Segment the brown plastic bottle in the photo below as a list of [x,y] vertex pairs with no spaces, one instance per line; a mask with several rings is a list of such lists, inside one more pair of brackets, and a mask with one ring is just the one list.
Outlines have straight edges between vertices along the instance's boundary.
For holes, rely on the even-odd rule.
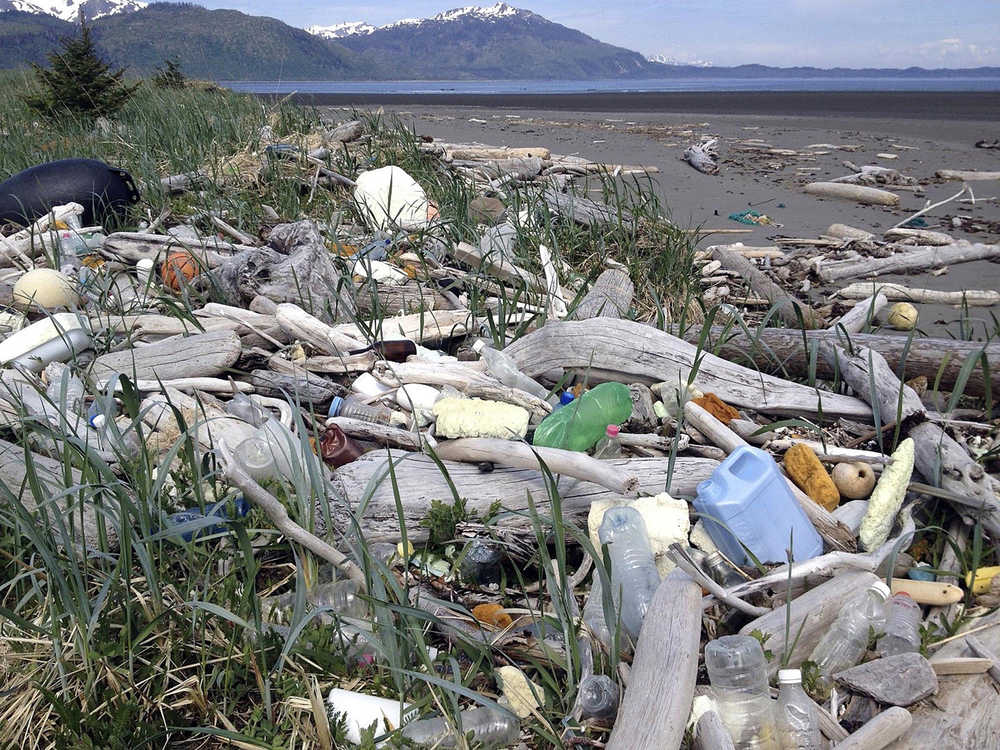
[[320,446],[322,459],[329,465],[336,468],[352,462],[362,455],[364,451],[359,444],[350,438],[336,425],[330,425],[322,437]]

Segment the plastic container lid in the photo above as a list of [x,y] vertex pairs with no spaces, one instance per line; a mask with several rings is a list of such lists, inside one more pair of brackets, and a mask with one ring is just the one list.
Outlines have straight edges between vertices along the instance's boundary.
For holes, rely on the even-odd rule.
[[338,415],[341,408],[344,402],[343,398],[339,396],[335,396],[332,400],[329,407],[328,412],[328,417],[335,417]]
[[881,580],[872,584],[869,588],[869,590],[875,591],[882,595],[883,599],[888,599],[891,595],[891,589]]
[[606,427],[606,435],[613,438],[618,436],[620,432],[620,426],[611,424]]
[[800,684],[802,680],[801,671],[800,669],[780,669],[778,672],[778,680],[779,684]]
[[567,405],[576,399],[572,392],[567,390],[562,393],[560,397],[559,403],[563,406]]

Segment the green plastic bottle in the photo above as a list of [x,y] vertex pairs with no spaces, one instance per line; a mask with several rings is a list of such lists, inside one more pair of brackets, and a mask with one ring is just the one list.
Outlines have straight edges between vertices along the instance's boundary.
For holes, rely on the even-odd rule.
[[537,446],[559,448],[575,451],[586,451],[594,446],[605,435],[608,425],[619,425],[631,418],[632,402],[628,387],[620,383],[599,384],[565,406],[553,412],[540,423],[534,434],[533,444]]

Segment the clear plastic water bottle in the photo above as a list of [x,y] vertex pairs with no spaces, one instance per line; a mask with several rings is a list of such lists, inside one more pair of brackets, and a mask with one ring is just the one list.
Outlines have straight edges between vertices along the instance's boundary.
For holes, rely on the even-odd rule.
[[388,425],[392,422],[392,411],[386,407],[371,406],[352,398],[345,399],[341,397],[333,397],[328,412],[329,417],[342,417],[356,419],[377,424]]
[[599,459],[610,459],[622,457],[622,449],[621,442],[619,438],[620,428],[616,425],[609,424],[606,428],[605,437],[600,440],[597,444],[594,451],[593,457]]
[[122,430],[113,419],[109,420],[105,414],[97,414],[92,421],[98,436],[98,444],[101,449],[114,453],[117,458],[124,459],[132,459],[139,455],[141,448],[138,437],[132,429]]
[[620,610],[622,626],[635,643],[638,639],[642,623],[660,580],[642,516],[634,508],[624,506],[609,508],[605,513],[599,531],[599,538],[602,544],[608,544],[611,563],[612,595]]
[[486,363],[489,371],[495,378],[505,385],[530,393],[543,400],[547,398],[549,394],[548,390],[520,371],[514,360],[502,352],[487,346],[484,341],[478,340],[473,345],[473,351],[477,352]]
[[886,602],[891,592],[884,582],[877,581],[843,607],[836,620],[822,637],[810,656],[810,660],[816,663],[820,676],[818,685],[824,693],[828,693],[833,684],[832,676],[857,664],[863,657],[866,651],[871,629],[878,631],[884,627],[886,616]]
[[613,719],[617,714],[619,702],[619,690],[615,682],[605,675],[596,675],[590,674],[582,679],[578,688],[579,692],[577,702],[581,710],[581,716],[585,719],[590,718],[602,720]]
[[568,405],[552,413],[543,420],[534,433],[533,444],[537,446],[559,448],[576,451],[588,451],[606,434],[608,424],[621,424],[629,420],[632,412],[632,400],[628,387],[620,383],[610,382],[596,386]]
[[276,473],[276,464],[269,445],[267,441],[259,437],[250,437],[239,444],[235,451],[236,459],[254,481],[261,483],[273,479]]
[[[483,707],[461,711],[460,715],[461,723],[461,736],[467,736],[469,732],[473,733],[473,746],[485,748],[502,748],[516,743],[520,736],[520,727],[518,719],[512,714]],[[402,728],[402,736],[421,747],[450,748],[466,747],[466,744],[448,721],[440,716],[411,722]]]
[[603,601],[602,585],[600,576],[595,572],[591,589],[583,610],[583,620],[595,640],[601,644],[606,651],[610,652],[612,647],[612,634],[606,622]]
[[918,652],[921,644],[920,626],[922,621],[922,612],[920,606],[907,593],[899,593],[892,596],[888,602],[886,623],[883,637],[878,641],[877,650],[881,656],[890,656],[898,654]]
[[816,705],[802,688],[801,670],[797,669],[783,669],[778,672],[779,693],[777,708],[777,728],[780,750],[821,750],[824,746],[820,731],[818,711]]
[[766,659],[759,641],[752,636],[732,635],[712,640],[705,647],[705,662],[718,707],[719,715],[733,739],[736,750],[778,750],[774,710],[769,693]]
[[359,585],[355,580],[344,579],[318,585],[308,592],[307,597],[311,604],[317,607],[326,606],[332,607],[335,612],[342,616],[360,620],[368,617],[368,607],[365,601],[359,596]]

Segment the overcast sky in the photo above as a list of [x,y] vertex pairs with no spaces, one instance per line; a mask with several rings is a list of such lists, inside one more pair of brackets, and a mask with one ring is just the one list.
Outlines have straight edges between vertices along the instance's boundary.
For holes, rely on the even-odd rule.
[[[969,67],[1000,64],[1000,0],[619,0],[523,0],[508,4],[527,9],[604,41],[636,50],[646,55],[661,54],[683,61],[706,60],[719,66],[754,62],[780,66],[799,65],[865,67]],[[205,5],[276,17],[294,26],[329,25],[345,21],[365,21],[379,26],[407,17],[426,17],[463,4],[461,0],[399,0],[395,2],[324,2],[320,0],[206,0]]]

